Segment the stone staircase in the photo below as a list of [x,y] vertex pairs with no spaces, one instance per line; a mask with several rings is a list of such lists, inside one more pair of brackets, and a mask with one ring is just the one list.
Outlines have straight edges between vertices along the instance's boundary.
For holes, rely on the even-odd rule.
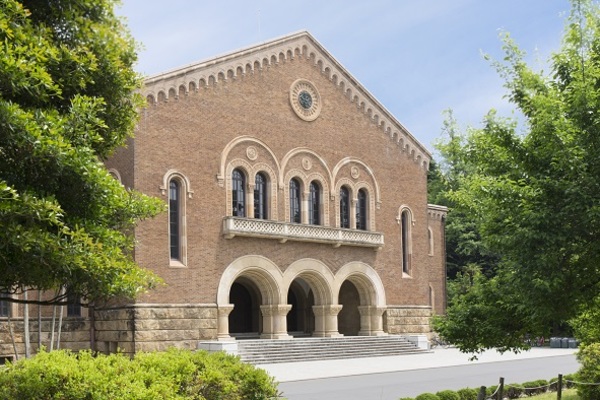
[[429,352],[427,350],[421,349],[402,336],[394,335],[387,336],[359,336],[331,338],[296,338],[288,340],[277,340],[255,339],[238,340],[238,354],[243,362],[254,364],[263,364],[310,361],[337,359],[391,356]]

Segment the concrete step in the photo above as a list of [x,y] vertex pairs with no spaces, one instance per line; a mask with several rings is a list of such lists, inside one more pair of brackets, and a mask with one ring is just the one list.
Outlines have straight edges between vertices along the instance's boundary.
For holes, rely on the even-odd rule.
[[258,364],[292,362],[352,358],[377,357],[419,353],[426,352],[410,342],[405,337],[396,335],[375,337],[363,336],[357,337],[322,338],[299,338],[287,340],[259,340],[251,339],[238,341],[238,353],[242,361],[253,364]]

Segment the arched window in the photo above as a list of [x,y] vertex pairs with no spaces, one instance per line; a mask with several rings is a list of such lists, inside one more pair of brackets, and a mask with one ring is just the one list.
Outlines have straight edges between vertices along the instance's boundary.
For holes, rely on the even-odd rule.
[[431,227],[429,227],[428,230],[428,236],[429,250],[429,254],[430,256],[434,255],[434,244],[433,233]]
[[238,169],[234,169],[232,175],[232,210],[233,216],[244,217],[246,216],[245,203],[245,175]]
[[356,215],[356,229],[363,230],[367,230],[367,199],[368,201],[367,193],[364,189],[360,189],[357,194]]
[[10,317],[11,315],[11,303],[6,299],[10,299],[10,295],[9,294],[4,292],[0,292],[0,317]]
[[258,173],[255,178],[254,197],[254,218],[263,219],[268,219],[267,194],[267,179],[263,173]]
[[411,251],[410,246],[411,228],[411,216],[409,210],[404,209],[401,214],[401,239],[402,265],[403,273],[410,275],[411,265]]
[[340,198],[339,202],[340,212],[340,228],[350,228],[350,205],[349,192],[348,187],[342,186],[340,190]]
[[176,179],[172,179],[169,183],[169,221],[170,243],[170,258],[173,260],[181,260],[181,185]]
[[320,218],[320,195],[321,190],[319,184],[315,181],[311,181],[309,189],[309,224],[318,225],[321,223]]
[[289,187],[290,214],[290,222],[295,223],[301,223],[301,199],[300,184],[296,178],[290,180]]

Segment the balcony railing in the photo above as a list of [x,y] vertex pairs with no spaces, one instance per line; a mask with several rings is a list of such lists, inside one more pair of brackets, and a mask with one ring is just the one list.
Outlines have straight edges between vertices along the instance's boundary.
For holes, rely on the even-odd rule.
[[297,241],[332,244],[335,248],[343,245],[348,246],[370,247],[379,250],[384,244],[384,237],[383,233],[359,230],[344,229],[314,225],[299,224],[257,219],[236,217],[229,216],[223,219],[223,234],[225,238],[230,239],[236,236],[253,237],[265,238],[278,240],[282,243],[288,241]]

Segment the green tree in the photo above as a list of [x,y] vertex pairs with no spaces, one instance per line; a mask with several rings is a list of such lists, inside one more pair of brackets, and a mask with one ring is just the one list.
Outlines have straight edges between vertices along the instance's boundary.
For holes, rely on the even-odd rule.
[[520,133],[514,120],[502,119],[490,111],[481,129],[471,130],[461,151],[469,161],[471,169],[451,196],[461,210],[472,215],[486,247],[502,256],[494,277],[477,282],[459,303],[449,309],[446,318],[439,319],[436,324],[440,333],[464,351],[475,352],[488,348],[515,350],[523,348],[523,334],[547,334],[549,328],[595,306],[600,287],[600,156],[600,12],[596,3],[586,0],[574,1],[560,50],[551,57],[550,73],[536,72],[527,66],[522,53],[507,34],[504,39],[505,59],[494,64],[506,81],[510,99],[524,116],[526,130]]
[[[132,231],[138,221],[155,215],[165,207],[159,201],[126,189],[110,176],[102,161],[132,134],[141,100],[136,91],[142,81],[132,68],[136,58],[135,43],[121,21],[113,12],[115,2],[111,0],[0,0],[0,291],[16,291],[26,288],[60,291],[64,286],[72,293],[92,300],[116,296],[133,296],[158,284],[159,278],[135,265],[132,256]],[[48,302],[61,302],[64,298],[64,293]]]
[[482,241],[476,225],[474,215],[460,208],[451,196],[458,189],[463,178],[469,175],[472,168],[467,155],[462,150],[467,139],[460,131],[451,110],[447,110],[444,124],[442,138],[436,142],[435,146],[438,151],[440,160],[439,164],[432,162],[428,177],[428,189],[429,203],[444,205],[450,209],[446,222],[446,259],[448,279],[452,280],[459,274],[472,274],[474,269],[479,269],[487,276],[491,276],[499,258],[487,249]]

